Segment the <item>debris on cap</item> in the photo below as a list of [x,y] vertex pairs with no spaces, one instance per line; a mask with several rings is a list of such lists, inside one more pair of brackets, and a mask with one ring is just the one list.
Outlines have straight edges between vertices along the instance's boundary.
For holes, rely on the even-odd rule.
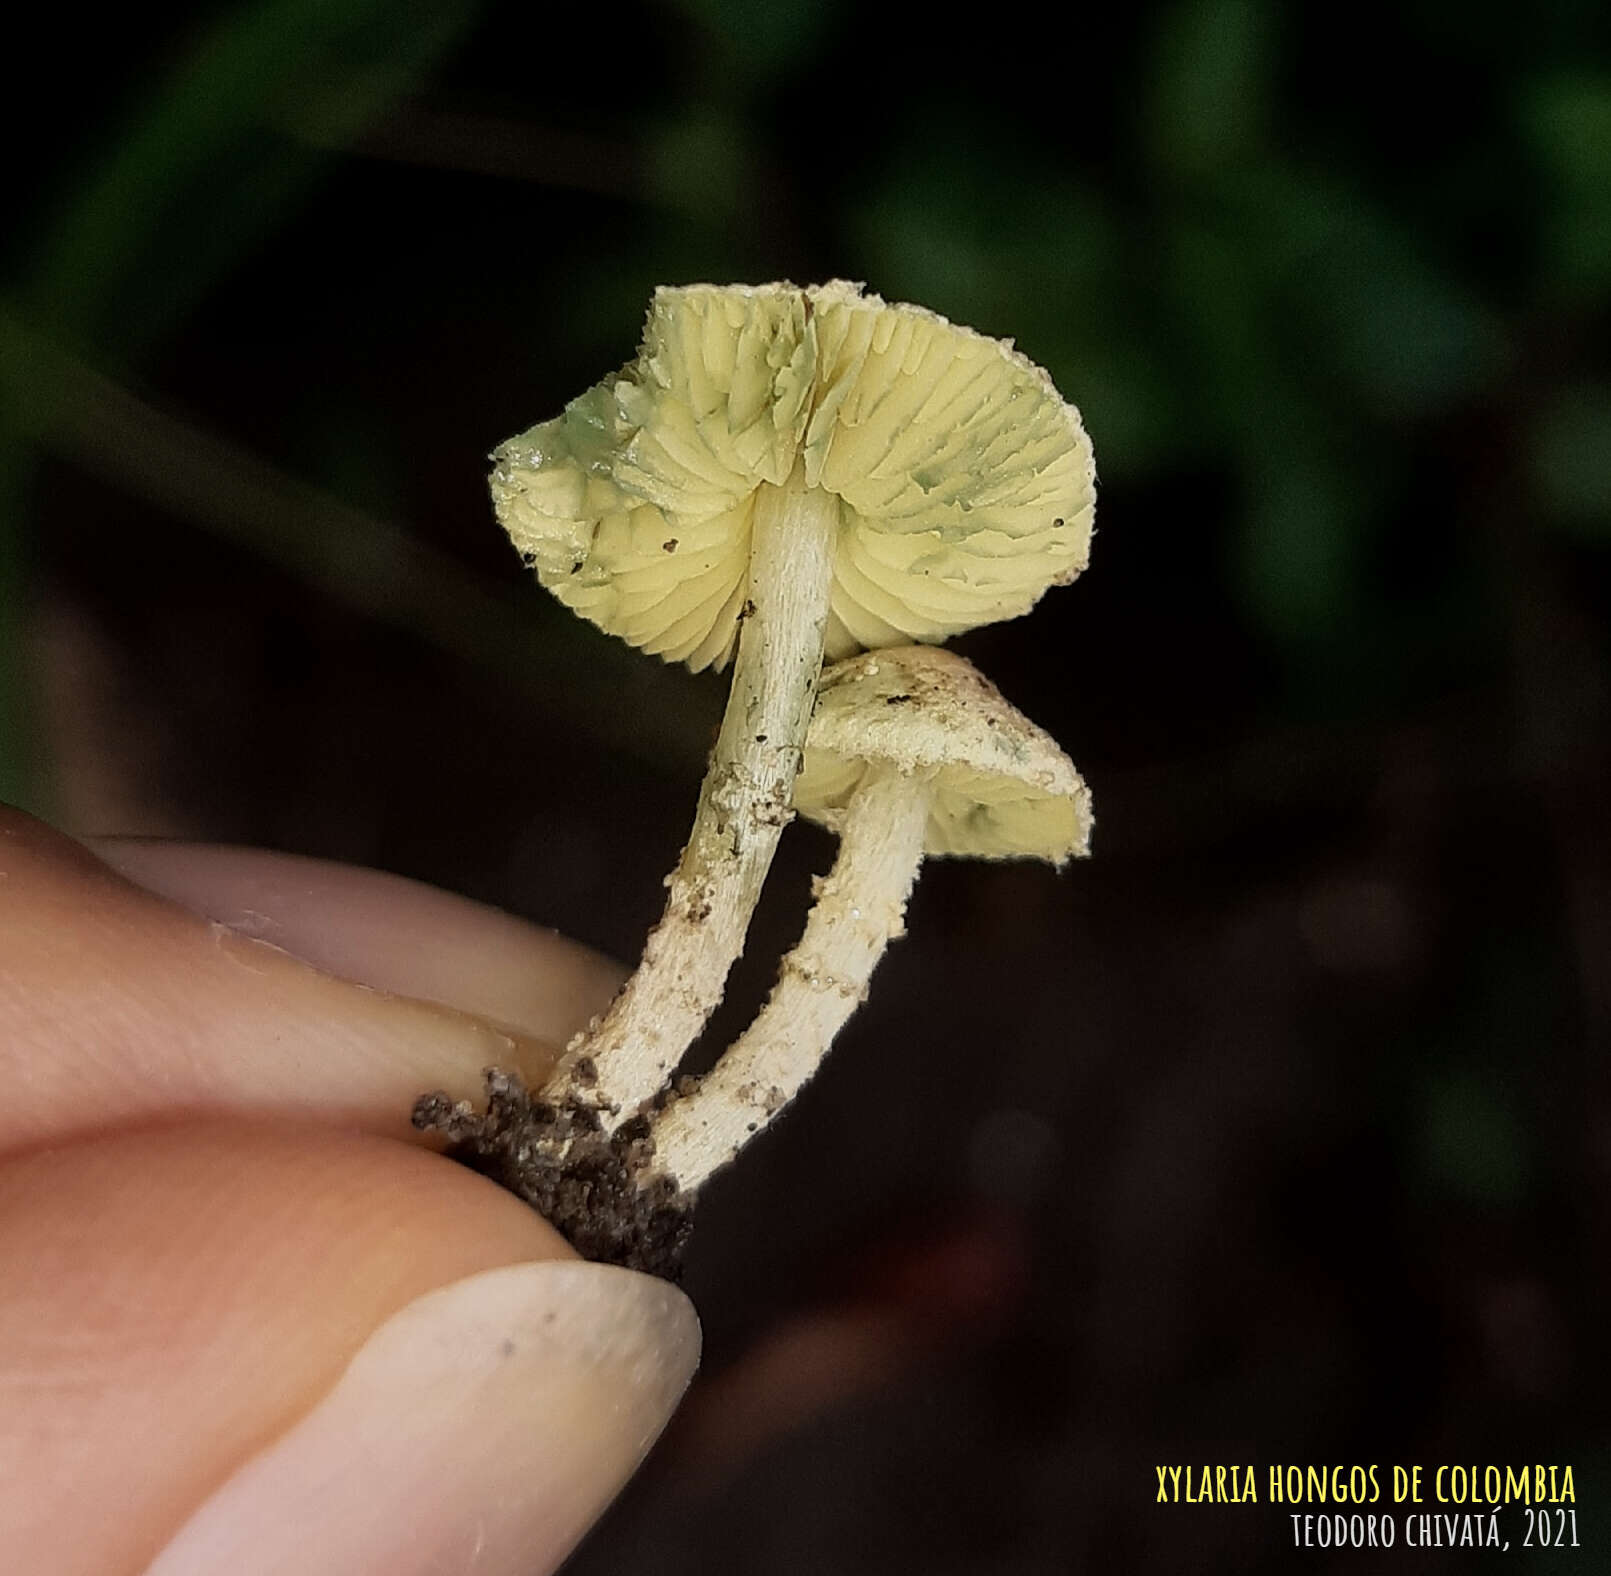
[[971,663],[952,653],[926,646],[873,651],[836,664],[824,673],[793,801],[797,811],[838,833],[850,801],[868,770],[887,768],[930,780],[931,806],[923,845],[926,854],[986,858],[1036,857],[1061,866],[1069,857],[1087,855],[1093,819],[1089,792],[1072,763],[1049,736],[1017,711]]

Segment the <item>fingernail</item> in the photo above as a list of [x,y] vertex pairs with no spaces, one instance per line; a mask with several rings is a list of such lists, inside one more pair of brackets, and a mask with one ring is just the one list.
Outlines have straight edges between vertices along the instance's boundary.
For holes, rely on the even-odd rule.
[[614,1497],[664,1427],[698,1364],[699,1324],[687,1297],[667,1283],[633,1272],[581,1261],[512,1265],[473,1276],[421,1297],[380,1326],[326,1397],[292,1429],[236,1471],[202,1506],[149,1568],[148,1576],[324,1576],[392,1576],[474,1570],[478,1576],[552,1571]]

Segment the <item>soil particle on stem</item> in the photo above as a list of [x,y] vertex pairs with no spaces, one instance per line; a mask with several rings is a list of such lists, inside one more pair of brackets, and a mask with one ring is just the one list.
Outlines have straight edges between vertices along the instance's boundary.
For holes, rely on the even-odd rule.
[[539,1211],[585,1257],[676,1280],[691,1224],[692,1202],[669,1177],[652,1175],[653,1144],[646,1122],[628,1121],[613,1134],[602,1133],[597,1115],[577,1102],[558,1107],[532,1096],[516,1075],[491,1068],[486,1072],[487,1109],[479,1114],[468,1101],[454,1102],[441,1092],[422,1096],[415,1104],[411,1119],[418,1130],[440,1132],[450,1140],[449,1156],[501,1184]]

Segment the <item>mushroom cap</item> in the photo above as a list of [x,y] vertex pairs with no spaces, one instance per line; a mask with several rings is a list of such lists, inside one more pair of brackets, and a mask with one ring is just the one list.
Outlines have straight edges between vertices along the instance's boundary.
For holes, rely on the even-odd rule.
[[1060,865],[1069,857],[1087,855],[1093,818],[1088,788],[1053,739],[1012,707],[972,664],[948,651],[908,646],[865,653],[828,668],[823,676],[794,796],[797,811],[838,833],[852,796],[868,772],[888,768],[931,781],[933,798],[924,841],[927,854],[986,858],[1035,857]]
[[689,286],[656,291],[637,359],[572,402],[562,413],[495,450],[491,488],[498,517],[543,584],[578,613],[636,646],[696,668],[725,664],[735,647],[747,588],[751,513],[757,487],[784,484],[795,473],[839,499],[839,533],[826,646],[830,659],[861,649],[931,640],[1028,611],[1048,586],[1072,580],[1087,564],[1094,508],[1094,461],[1077,410],[1062,400],[1047,374],[1012,348],[917,306],[886,304],[852,283]]

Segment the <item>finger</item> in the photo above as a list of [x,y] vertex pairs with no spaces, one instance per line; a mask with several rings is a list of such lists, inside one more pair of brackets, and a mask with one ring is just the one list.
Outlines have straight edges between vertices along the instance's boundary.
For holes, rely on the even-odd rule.
[[482,1068],[499,1064],[539,1084],[555,1056],[554,1046],[445,1007],[387,994],[327,975],[266,942],[243,936],[131,885],[77,844],[17,811],[0,813],[0,1150],[154,1117],[226,1112],[292,1115],[413,1139],[408,1113],[420,1092],[441,1087],[458,1098],[477,1094]]
[[383,990],[463,1010],[561,1046],[607,1004],[626,974],[618,964],[550,929],[536,926],[485,905],[397,876],[322,860],[245,848],[133,838],[95,838],[86,844],[128,880],[243,934],[268,941],[327,972]]
[[554,1565],[617,1489],[662,1426],[697,1361],[697,1324],[684,1297],[660,1281],[578,1261],[532,1212],[479,1177],[417,1149],[358,1135],[235,1122],[118,1135],[0,1161],[0,1254],[8,1289],[0,1308],[0,1364],[8,1400],[0,1416],[0,1544],[16,1569],[66,1573],[201,1572],[405,1573],[467,1568],[490,1572]]

